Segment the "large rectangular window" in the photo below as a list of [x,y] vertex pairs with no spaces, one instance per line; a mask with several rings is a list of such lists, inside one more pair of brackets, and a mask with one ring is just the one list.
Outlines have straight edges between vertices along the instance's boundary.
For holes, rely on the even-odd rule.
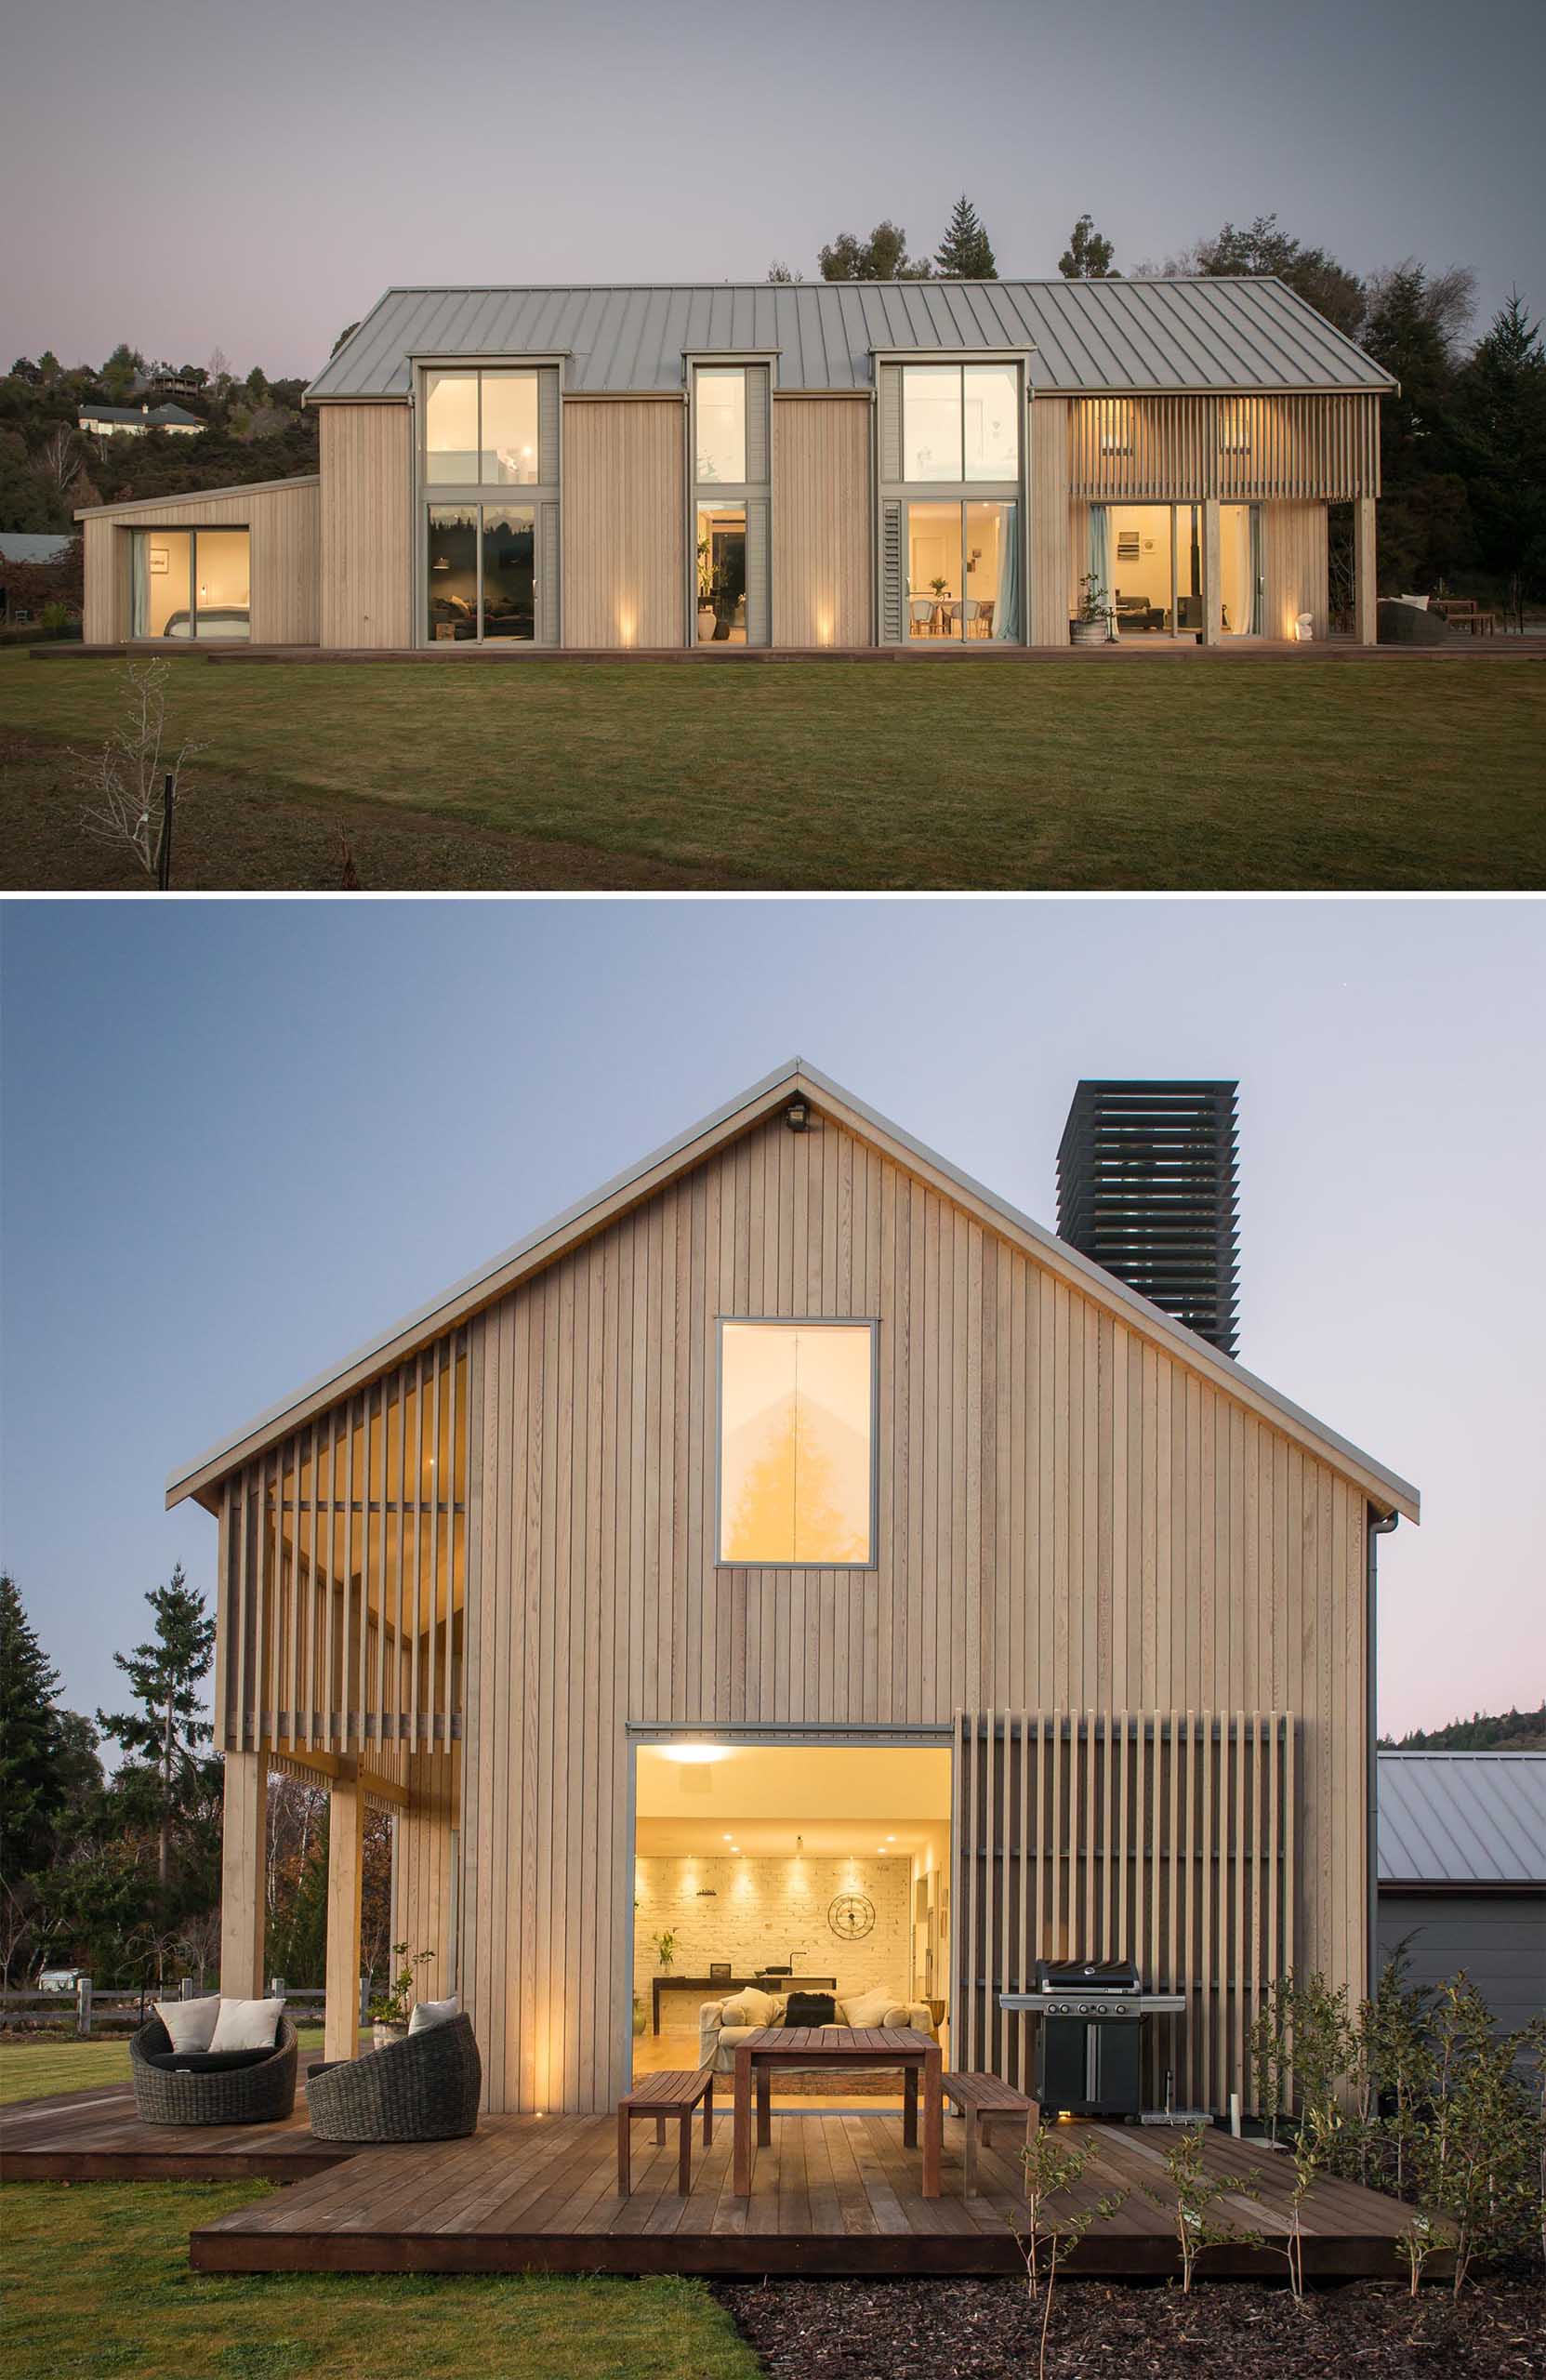
[[465,505],[431,506],[428,517],[428,628],[431,641],[469,641],[481,639],[531,641],[535,638],[535,519],[534,508]]
[[696,511],[697,641],[747,642],[747,507],[742,503],[723,505],[700,504]]
[[247,528],[179,531],[148,530],[134,533],[131,552],[131,635],[139,639],[243,641],[250,636],[250,536]]
[[875,1333],[869,1323],[726,1321],[720,1327],[719,1559],[724,1565],[872,1567],[875,1560]]
[[695,483],[736,486],[747,483],[747,376],[744,368],[709,368],[699,366],[694,376],[695,418]]
[[979,364],[906,364],[902,371],[903,478],[909,483],[1004,483],[1017,481],[1020,473],[1019,373],[1013,364],[998,363]]
[[425,478],[429,484],[443,486],[535,484],[539,481],[538,376],[535,370],[490,370],[445,369],[425,373]]
[[908,504],[906,622],[908,640],[1011,641],[1019,638],[1019,551],[1018,506],[1003,500],[912,503]]

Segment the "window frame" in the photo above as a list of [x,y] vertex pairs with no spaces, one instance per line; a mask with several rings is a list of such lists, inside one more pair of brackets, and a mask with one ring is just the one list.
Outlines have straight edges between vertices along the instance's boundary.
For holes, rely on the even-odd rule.
[[[468,506],[536,509],[534,558],[535,635],[530,639],[465,639],[461,644],[503,652],[514,657],[563,648],[565,638],[562,549],[563,412],[568,356],[563,351],[462,351],[435,349],[411,354],[411,483],[414,512],[410,575],[410,642],[417,650],[434,650],[438,641],[429,633],[429,513],[431,508]],[[532,482],[430,482],[427,475],[427,381],[431,374],[504,374],[513,372],[538,377],[538,472],[549,474]],[[542,374],[547,370],[557,374],[556,422],[549,439],[542,437]],[[544,565],[551,571],[556,590],[551,636],[545,636]],[[479,390],[479,436],[482,440],[482,395]]]
[[[824,1316],[722,1313],[716,1316],[713,1566],[716,1571],[874,1572],[879,1567],[879,1318],[867,1316]],[[839,1329],[868,1331],[870,1343],[869,1559],[851,1562],[752,1561],[727,1557],[723,1552],[723,1435],[724,1334],[727,1324],[738,1328],[776,1328],[786,1329]]]
[[[542,476],[540,364],[521,360],[480,361],[476,363],[436,362],[424,364],[420,464],[423,486],[429,500],[434,501],[433,491],[444,488],[500,490],[537,488],[547,484]],[[485,378],[522,379],[531,381],[535,413],[534,449],[536,468],[530,480],[508,481],[483,478],[483,385]],[[435,380],[469,379],[474,383],[474,445],[468,451],[477,463],[477,472],[470,478],[437,478],[429,469],[436,451],[429,447],[429,406]]]
[[247,592],[245,634],[220,639],[209,638],[204,641],[235,644],[252,641],[252,533],[250,522],[190,522],[141,527],[130,522],[131,536],[142,540],[157,536],[187,536],[189,543],[188,575],[189,635],[184,639],[162,635],[154,638],[133,625],[132,598],[134,565],[132,553],[129,567],[131,599],[129,641],[176,649],[199,642],[198,539],[201,528],[207,534],[242,535],[247,539]]
[[[1021,484],[1024,475],[1026,437],[1025,409],[1026,377],[1019,355],[969,352],[957,356],[899,358],[898,428],[901,477],[898,484],[906,490],[948,487],[990,491]],[[956,471],[915,476],[908,472],[908,376],[924,372],[954,374],[957,384],[957,415],[960,436]],[[1015,384],[1013,399],[1017,452],[1012,469],[997,475],[969,476],[967,469],[967,376],[970,371],[996,371],[1010,373]]]

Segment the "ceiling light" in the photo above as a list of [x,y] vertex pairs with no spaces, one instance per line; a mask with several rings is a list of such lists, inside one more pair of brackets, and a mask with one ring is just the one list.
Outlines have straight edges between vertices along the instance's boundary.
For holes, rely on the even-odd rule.
[[886,1839],[887,1843],[891,1844],[895,1842],[896,1838],[894,1834],[889,1834]]
[[730,1755],[731,1747],[698,1742],[666,1745],[659,1748],[666,1759],[680,1765],[706,1765],[719,1762]]

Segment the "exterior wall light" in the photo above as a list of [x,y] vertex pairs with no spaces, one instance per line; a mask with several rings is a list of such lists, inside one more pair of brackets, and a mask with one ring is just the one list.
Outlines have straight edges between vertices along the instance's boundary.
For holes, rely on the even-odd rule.
[[787,1103],[784,1111],[786,1123],[790,1130],[797,1133],[806,1131],[810,1118],[809,1103],[802,1097],[796,1096]]

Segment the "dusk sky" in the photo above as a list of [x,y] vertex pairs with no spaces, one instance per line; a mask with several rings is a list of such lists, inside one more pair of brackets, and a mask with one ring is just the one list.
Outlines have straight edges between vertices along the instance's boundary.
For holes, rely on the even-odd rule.
[[237,371],[313,375],[339,333],[391,284],[762,279],[773,257],[813,277],[822,242],[890,215],[928,252],[962,188],[984,214],[1003,275],[1052,273],[1077,214],[1090,208],[1127,269],[1263,212],[1361,272],[1415,257],[1432,267],[1475,266],[1481,327],[1515,284],[1537,313],[1546,307],[1546,218],[1539,189],[1540,93],[1546,86],[1546,10],[1539,0],[1499,0],[1471,14],[1445,0],[1115,0],[1084,9],[1038,0],[777,0],[758,9],[472,0],[438,11],[405,0],[54,0],[6,12],[0,123],[13,231],[0,269],[0,364],[52,347],[67,364],[101,361],[120,338],[172,362],[204,363],[218,344]]
[[162,1511],[167,1472],[796,1052],[1048,1224],[1054,1221],[1054,1151],[1080,1074],[1240,1077],[1242,1361],[1421,1488],[1425,1518],[1381,1545],[1381,1724],[1398,1729],[1538,1699],[1546,1691],[1539,1355],[1546,1316],[1536,1223],[1546,1158],[1539,1055],[1546,987],[1539,908],[1527,903],[1101,901],[1006,901],[9,904],[0,942],[3,1533],[0,1550],[78,1709],[114,1694],[111,1653],[142,1633],[142,1595],[181,1559],[201,1590],[214,1588],[216,1526],[196,1505]]

